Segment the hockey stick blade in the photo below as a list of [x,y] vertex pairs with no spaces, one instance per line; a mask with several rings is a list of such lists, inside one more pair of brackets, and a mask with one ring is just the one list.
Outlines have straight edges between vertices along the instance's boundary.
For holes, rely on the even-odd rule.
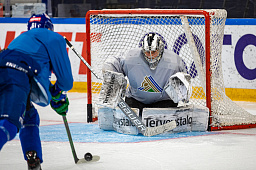
[[70,131],[66,117],[67,116],[62,116],[63,118],[63,120],[66,130],[70,145],[74,160],[76,164],[84,163],[95,162],[101,159],[100,158],[100,157],[95,155],[95,156],[92,157],[92,160],[88,161],[83,158],[84,159],[78,159],[75,149],[74,145]]
[[144,134],[144,136],[152,136],[160,134],[173,130],[175,127],[176,129],[176,122],[174,121],[170,121],[172,122],[169,122],[165,124],[155,127],[147,128]]
[[96,162],[100,160],[100,156],[94,155],[93,156],[92,160],[86,161],[88,160],[83,159],[79,159],[76,164],[87,163],[89,163]]

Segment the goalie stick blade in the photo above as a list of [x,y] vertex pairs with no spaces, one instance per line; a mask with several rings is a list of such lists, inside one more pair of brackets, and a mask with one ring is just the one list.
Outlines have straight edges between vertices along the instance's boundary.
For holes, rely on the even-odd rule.
[[175,127],[176,129],[176,121],[171,121],[171,122],[164,124],[160,126],[148,128],[147,127],[145,133],[142,135],[147,136],[152,136],[164,133],[174,129]]
[[84,159],[79,159],[76,164],[86,163],[90,163],[99,161],[100,160],[100,156],[94,155],[93,156],[92,160],[88,161]]

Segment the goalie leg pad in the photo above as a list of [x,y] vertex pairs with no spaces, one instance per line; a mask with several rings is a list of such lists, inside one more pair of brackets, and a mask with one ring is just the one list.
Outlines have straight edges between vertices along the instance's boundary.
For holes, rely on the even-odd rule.
[[102,106],[104,107],[99,107],[98,110],[98,124],[100,128],[100,129],[107,130],[114,130],[113,128],[114,116],[113,118],[114,113],[114,109],[110,108],[111,107],[106,107]]
[[154,127],[173,121],[175,121],[177,127],[171,131],[176,133],[180,132],[199,131],[206,131],[208,126],[208,123],[209,111],[207,107],[198,106],[192,105],[190,105],[185,107],[171,108],[144,108],[143,110],[143,114],[142,119],[147,127]]
[[202,106],[195,106],[194,104],[193,111],[193,116],[192,127],[192,131],[206,131],[208,127],[209,111],[210,110],[206,107]]
[[[122,109],[117,108],[116,110],[115,108],[114,117],[114,121],[113,126],[114,130],[120,133],[135,135],[137,135],[139,133],[138,130],[134,124],[129,119],[121,110]],[[138,110],[137,108],[137,112],[138,114]]]

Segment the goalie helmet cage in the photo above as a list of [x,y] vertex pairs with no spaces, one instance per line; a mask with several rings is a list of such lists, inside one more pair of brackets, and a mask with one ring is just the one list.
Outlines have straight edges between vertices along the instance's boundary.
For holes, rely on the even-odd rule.
[[[122,55],[133,48],[139,48],[143,36],[150,32],[155,32],[159,34],[164,38],[165,48],[173,51],[182,58],[186,66],[188,74],[192,76],[192,87],[193,91],[190,100],[191,104],[206,106],[209,108],[210,113],[208,130],[235,129],[256,127],[256,116],[252,115],[236,104],[226,96],[222,71],[221,55],[225,23],[227,14],[226,10],[220,9],[199,10],[183,9],[178,10],[166,9],[138,9],[126,10],[119,9],[113,10],[91,10],[87,12],[86,17],[87,54],[86,59],[96,73],[102,77],[101,69],[106,59],[112,56]],[[92,77],[89,69],[87,67],[87,94],[88,98],[87,107],[87,121],[90,122],[97,118],[97,95],[99,94],[101,86],[101,81],[93,76]]]

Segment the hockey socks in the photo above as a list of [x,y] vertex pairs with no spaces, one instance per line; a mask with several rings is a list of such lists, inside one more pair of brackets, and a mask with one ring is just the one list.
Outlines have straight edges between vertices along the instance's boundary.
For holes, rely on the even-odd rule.
[[0,150],[1,150],[3,146],[6,142],[11,140],[15,137],[17,132],[17,128],[14,124],[10,123],[7,119],[3,119],[1,120],[0,121]]

